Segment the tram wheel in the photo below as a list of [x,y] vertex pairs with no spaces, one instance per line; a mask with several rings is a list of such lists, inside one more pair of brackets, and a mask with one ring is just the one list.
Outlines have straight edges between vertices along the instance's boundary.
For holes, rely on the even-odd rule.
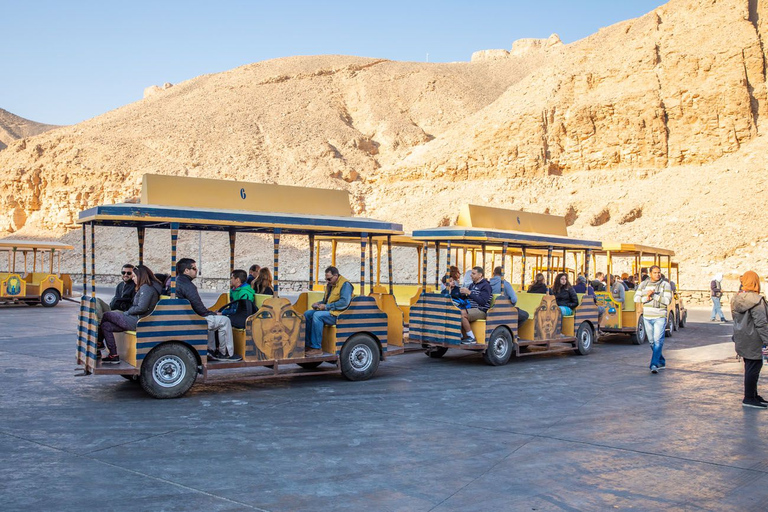
[[580,355],[586,355],[591,352],[594,340],[594,331],[588,322],[582,322],[579,326],[576,336],[577,340],[576,343],[575,352]]
[[141,372],[139,381],[146,392],[153,397],[161,399],[172,398],[177,398],[185,394],[194,383],[197,377],[197,360],[192,350],[185,345],[177,342],[163,343],[151,351],[145,359],[141,366]]
[[447,353],[448,349],[447,347],[425,346],[425,354],[431,358],[441,358]]
[[378,344],[370,335],[364,334],[356,334],[349,338],[344,344],[340,353],[340,363],[342,375],[349,380],[354,381],[366,380],[373,376],[377,369],[380,361],[380,354]]
[[639,345],[643,344],[647,342],[647,334],[645,328],[644,321],[642,315],[638,319],[637,329],[636,327],[636,332],[631,335],[631,339],[634,344]]
[[679,322],[679,326],[680,328],[684,328],[686,327],[687,319],[687,311],[685,311],[684,314],[681,315]]
[[498,366],[507,364],[511,356],[512,350],[512,337],[509,331],[503,327],[496,327],[492,333],[487,347],[483,354],[483,358],[486,363],[493,366]]
[[59,292],[55,289],[46,289],[41,296],[41,302],[42,306],[47,307],[53,307],[57,305],[60,300]]

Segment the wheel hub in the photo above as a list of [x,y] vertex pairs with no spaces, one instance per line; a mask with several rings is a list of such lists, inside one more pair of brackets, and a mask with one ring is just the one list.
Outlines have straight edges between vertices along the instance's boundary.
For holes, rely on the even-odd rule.
[[501,358],[506,355],[509,347],[506,341],[503,337],[499,337],[494,340],[492,347],[495,356]]
[[369,347],[362,345],[357,345],[351,350],[349,358],[350,363],[353,368],[358,371],[365,371],[372,363],[373,355]]
[[178,356],[173,355],[169,355],[163,357],[156,362],[154,367],[153,376],[156,383],[163,387],[173,387],[183,380],[186,374],[186,367],[183,362]]

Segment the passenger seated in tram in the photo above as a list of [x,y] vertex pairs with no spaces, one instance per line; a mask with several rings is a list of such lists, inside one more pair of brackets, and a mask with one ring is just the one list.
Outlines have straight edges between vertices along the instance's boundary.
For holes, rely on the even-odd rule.
[[605,279],[605,275],[601,272],[596,272],[595,279],[591,283],[592,286],[595,292],[602,292],[606,291]]
[[460,279],[460,274],[457,269],[456,273],[450,272],[448,276],[443,276],[442,280],[443,288],[441,294],[449,296],[455,306],[461,309],[467,309],[469,306],[469,300],[462,298],[460,291],[460,285],[458,279]]
[[261,267],[257,264],[255,264],[250,267],[248,276],[246,282],[248,285],[252,285],[253,281],[258,277],[259,271]]
[[136,291],[130,308],[126,311],[111,311],[104,314],[99,326],[98,337],[98,345],[105,343],[110,355],[101,359],[103,364],[118,364],[120,361],[115,340],[114,333],[136,330],[139,319],[148,316],[153,310],[159,300],[162,285],[155,277],[151,270],[145,266],[139,265],[133,269],[132,280]]
[[548,288],[546,284],[545,277],[542,273],[537,273],[535,277],[535,282],[527,289],[528,293],[538,293],[545,294],[548,292]]
[[625,300],[625,289],[619,277],[611,275],[610,278],[610,290],[614,301],[618,303],[623,307]]
[[576,292],[569,283],[567,274],[563,273],[559,273],[556,277],[553,289],[553,293],[557,304],[560,308],[563,316],[569,316],[573,314],[573,310],[578,306],[578,297]]
[[[185,299],[189,301],[194,312],[205,318],[208,326],[208,358],[215,360],[238,361],[243,358],[234,353],[234,345],[231,322],[227,317],[207,309],[200,298],[197,288],[192,282],[197,276],[198,270],[195,260],[188,258],[181,258],[176,265],[177,278],[176,283],[176,295],[178,299]],[[216,336],[213,332],[218,333],[219,349],[216,348]]]
[[246,283],[247,279],[247,274],[245,270],[237,269],[232,272],[230,279],[230,287],[229,298],[230,302],[222,312],[223,315],[229,317],[232,327],[240,329],[245,329],[247,318],[255,312],[255,294],[253,288]]
[[631,275],[624,280],[625,285],[626,285],[628,290],[634,290],[636,287],[636,283],[635,276]]
[[322,347],[323,325],[335,325],[339,314],[348,308],[352,299],[353,289],[352,283],[339,274],[338,268],[330,266],[325,269],[326,288],[323,300],[311,305],[312,309],[305,312],[304,316],[306,320],[305,357],[315,357],[323,355]]
[[573,286],[574,290],[577,294],[580,293],[589,295],[593,296],[595,295],[594,290],[591,285],[587,284],[586,276],[579,275],[577,279],[577,283]]
[[492,292],[490,284],[484,276],[484,271],[482,267],[477,266],[472,268],[471,273],[472,284],[467,287],[460,288],[461,297],[469,300],[469,309],[461,309],[462,338],[461,343],[466,344],[472,344],[477,342],[471,328],[470,322],[482,319],[486,319],[488,309],[490,308],[492,296]]
[[269,295],[275,295],[272,287],[272,276],[270,270],[266,267],[261,267],[258,272],[258,276],[251,284],[256,294]]
[[121,270],[121,282],[117,285],[114,296],[109,304],[109,309],[112,311],[127,311],[132,305],[136,289],[135,283],[133,281],[133,273],[134,265],[130,264],[124,264]]
[[[515,306],[517,302],[517,296],[511,284],[503,278],[503,271],[501,266],[494,267],[493,276],[489,282],[491,286],[493,295],[502,294],[510,298],[512,305]],[[524,310],[518,309],[518,325],[520,325],[529,318],[529,314]]]

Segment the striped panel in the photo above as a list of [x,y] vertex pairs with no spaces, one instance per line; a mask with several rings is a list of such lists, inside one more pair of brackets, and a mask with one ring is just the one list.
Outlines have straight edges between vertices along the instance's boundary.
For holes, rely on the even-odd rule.
[[599,311],[594,296],[584,295],[582,299],[582,303],[574,310],[574,329],[577,329],[580,324],[585,321],[590,321],[595,328],[597,327]]
[[140,320],[136,332],[137,343],[136,350],[137,365],[140,365],[144,357],[157,345],[169,341],[180,341],[188,344],[195,349],[204,361],[207,355],[208,333],[206,320],[194,313],[189,302],[183,299],[160,299],[152,314]]
[[309,233],[309,276],[308,289],[311,290],[313,286],[314,282],[314,267],[315,263],[314,261],[315,241],[315,237],[314,233]]
[[361,294],[365,294],[365,257],[366,241],[367,233],[363,233],[361,236],[361,246],[360,259],[360,270]]
[[95,226],[93,223],[91,226],[91,296],[94,300],[96,296],[96,288],[95,275],[96,275],[95,268],[96,270],[95,261]]
[[87,269],[86,232],[86,228],[87,224],[83,224],[82,229],[82,262],[83,282],[82,280],[83,288],[83,296],[87,295]]
[[139,248],[139,264],[143,266],[144,260],[144,251],[145,231],[146,227],[141,226],[137,228],[137,233]]
[[381,344],[382,352],[387,353],[388,332],[387,315],[379,309],[374,298],[367,296],[360,296],[352,299],[349,308],[342,312],[338,317],[336,325],[336,353],[340,353],[342,347],[349,337],[360,332],[367,332],[375,336]]
[[447,254],[446,259],[446,265],[448,270],[450,270],[451,264],[451,242],[449,239],[447,242],[446,250]]
[[171,273],[170,296],[175,299],[176,277],[176,260],[177,252],[178,230],[178,223],[171,223]]
[[452,302],[449,297],[436,293],[422,293],[416,303],[410,308],[409,329],[409,339],[418,342],[434,342],[456,344],[460,344],[461,338],[461,312]]
[[435,242],[435,256],[436,260],[435,265],[435,285],[436,289],[440,289],[440,246],[439,242]]
[[517,335],[518,314],[517,309],[513,306],[509,297],[503,296],[498,296],[492,308],[488,310],[486,321],[486,343],[490,343],[492,331],[502,325],[508,327],[513,335],[513,341],[516,341]]
[[279,247],[281,235],[281,229],[275,229],[273,235],[273,293],[274,297],[279,297]]
[[389,295],[393,295],[393,263],[392,252],[391,235],[387,235],[387,243],[388,265],[388,271]]
[[422,248],[422,270],[423,290],[427,291],[427,255],[428,245],[425,241]]
[[78,365],[84,365],[84,369],[85,373],[91,373],[96,366],[98,350],[97,348],[98,328],[98,323],[95,311],[96,300],[92,297],[83,296],[81,300],[78,321],[77,352],[76,357]]

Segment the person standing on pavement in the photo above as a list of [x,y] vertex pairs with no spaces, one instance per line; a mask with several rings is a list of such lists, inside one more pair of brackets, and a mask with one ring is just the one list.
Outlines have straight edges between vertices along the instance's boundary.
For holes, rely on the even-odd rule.
[[659,266],[655,265],[650,268],[649,278],[640,283],[635,294],[634,302],[643,304],[643,318],[645,330],[653,352],[650,364],[650,372],[656,374],[660,368],[665,369],[665,359],[662,353],[667,317],[667,307],[672,301],[673,296],[669,283],[661,278],[661,270]]
[[731,310],[733,318],[733,339],[737,354],[743,358],[745,367],[744,380],[744,397],[742,401],[743,407],[766,409],[768,404],[757,392],[757,385],[763,362],[763,348],[768,342],[768,306],[765,299],[760,293],[759,277],[755,272],[749,271],[740,277],[741,289],[731,302]]
[[712,304],[711,321],[715,321],[718,313],[722,322],[727,322],[721,307],[721,301],[722,293],[721,282],[723,278],[723,273],[717,273],[713,278],[710,284],[711,298]]

